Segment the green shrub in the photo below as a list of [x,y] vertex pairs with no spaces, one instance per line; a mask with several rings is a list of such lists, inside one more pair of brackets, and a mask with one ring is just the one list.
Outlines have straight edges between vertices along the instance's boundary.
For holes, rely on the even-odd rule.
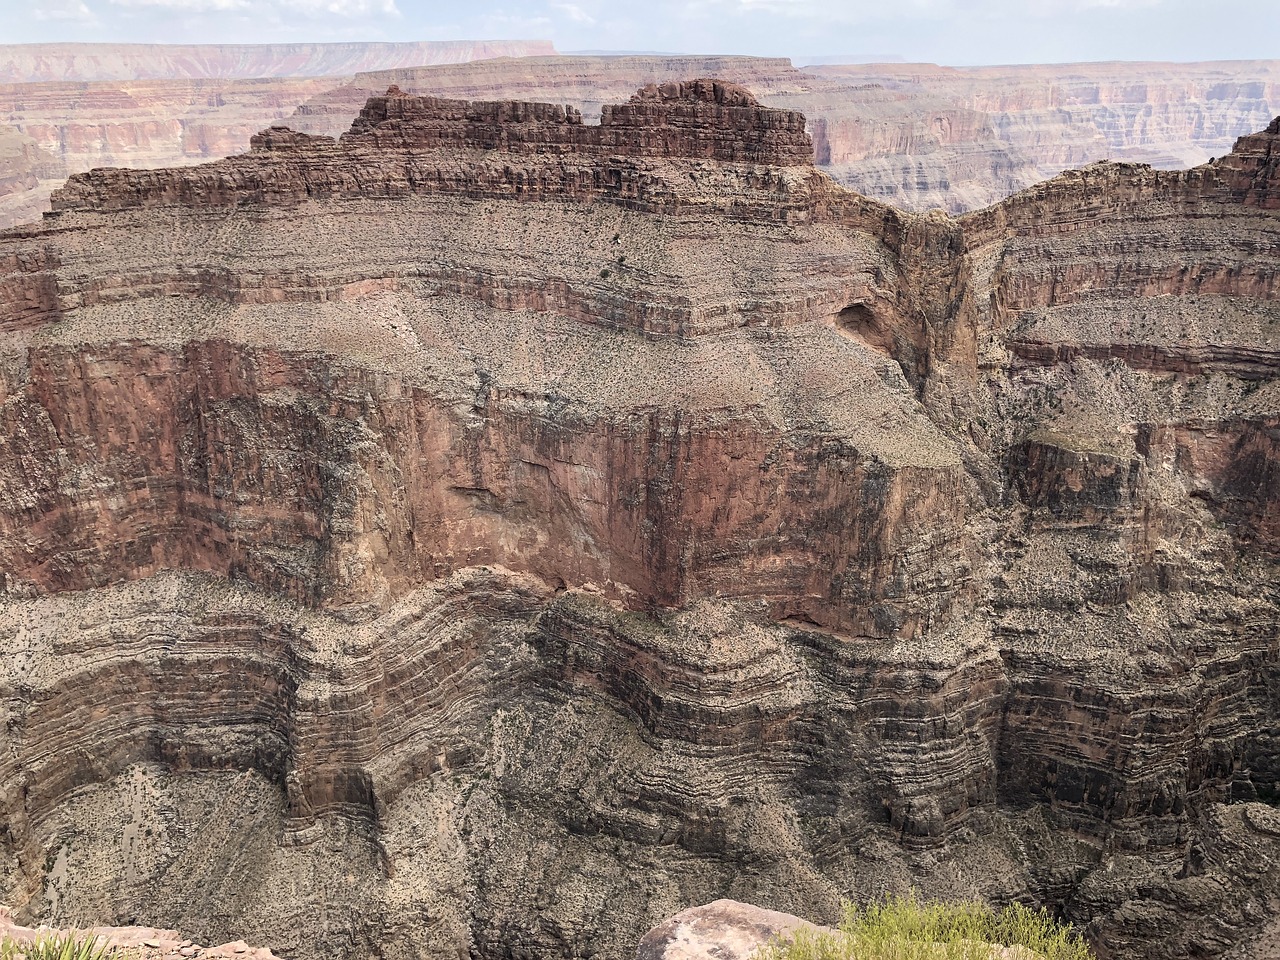
[[24,957],[28,960],[123,960],[124,954],[115,948],[107,946],[99,936],[64,933],[52,933],[28,943],[17,941],[7,937],[0,939],[0,960],[15,960],[19,957]]
[[[864,907],[848,904],[837,933],[799,932],[793,941],[773,945],[758,953],[759,960],[992,960],[992,945],[1025,948],[1046,960],[1094,960],[1094,955],[1082,939],[1069,928],[1054,921],[1046,911],[1035,911],[1016,903],[997,911],[979,902],[948,904],[918,900],[914,894],[906,897],[891,897]],[[1010,960],[1019,959],[1018,952],[1009,952]]]

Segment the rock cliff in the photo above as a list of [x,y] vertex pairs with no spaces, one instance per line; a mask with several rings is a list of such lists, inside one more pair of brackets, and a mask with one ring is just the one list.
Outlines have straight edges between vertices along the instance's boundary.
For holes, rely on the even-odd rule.
[[[368,100],[394,84],[411,93],[441,98],[553,102],[575,107],[589,123],[598,119],[605,104],[628,98],[637,87],[712,75],[745,87],[765,104],[806,114],[819,168],[864,194],[918,211],[936,207],[955,213],[980,208],[1067,168],[1107,158],[1143,161],[1166,167],[1191,166],[1228,152],[1235,137],[1263,127],[1280,110],[1275,61],[1192,64],[1126,63],[954,69],[927,65],[824,66],[799,71],[784,59],[720,56],[500,56],[503,47],[415,52],[415,44],[260,48],[178,47],[128,48],[118,62],[108,52],[84,62],[60,60],[57,51],[11,74],[46,80],[0,84],[0,120],[30,137],[74,174],[98,166],[162,167],[203,161],[242,152],[254,132],[283,119],[295,130],[338,137]],[[60,176],[0,205],[0,228],[43,213]],[[505,52],[550,53],[531,43]],[[362,70],[351,76],[307,77]],[[444,64],[441,57],[469,61]]]
[[[696,75],[712,75],[736,82],[769,105],[805,113],[817,148],[816,164],[861,192],[919,210],[935,206],[957,211],[982,206],[1044,177],[1032,161],[1003,143],[987,115],[949,98],[946,91],[903,90],[886,83],[850,84],[838,71],[828,76],[797,69],[786,59],[742,57],[567,57],[499,59],[453,66],[419,67],[359,74],[304,102],[288,122],[295,129],[335,136],[343,132],[367,99],[394,84],[414,93],[470,98],[518,98],[564,102],[578,108],[586,119],[598,118],[605,103],[628,96],[637,84],[669,82]],[[1241,125],[1239,134],[1257,128]]]
[[52,180],[59,184],[66,178],[66,168],[29,137],[10,127],[0,125],[0,226],[36,219],[46,210],[53,186],[44,186]]
[[[69,175],[100,166],[159,167],[197,163],[242,152],[254,133],[289,116],[301,103],[333,87],[337,76],[366,70],[464,61],[486,57],[554,54],[550,44],[536,41],[377,44],[247,45],[121,45],[99,44],[0,45],[0,121],[28,140],[47,162],[6,191],[0,171],[0,228],[38,219],[49,207],[49,196]],[[0,154],[5,153],[10,134],[0,134]],[[345,118],[344,129],[359,108],[359,103]]]
[[206,943],[240,935],[285,957],[623,956],[660,919],[725,895],[829,921],[843,898],[897,890],[1042,902],[1084,926],[1103,957],[1261,956],[1280,895],[1280,583],[1278,125],[1241,140],[1231,155],[1185,172],[1114,163],[1088,166],[962,218],[904,213],[843,189],[809,163],[804,119],[720,80],[648,87],[588,124],[570,107],[379,94],[340,138],[269,128],[246,154],[194,168],[96,171],[71,178],[44,223],[0,233],[0,626],[9,657],[0,662],[0,894],[24,919],[169,926]]
[[[829,155],[830,172],[856,188],[916,207],[938,205],[957,213],[993,202],[1035,180],[1106,158],[1142,162],[1169,169],[1193,166],[1229,152],[1236,138],[1265,126],[1280,110],[1280,63],[1272,60],[1195,63],[1101,63],[953,68],[927,64],[889,64],[810,67],[805,72],[846,84],[852,99],[874,90],[898,105],[874,117],[838,117],[815,126],[814,135],[820,158]],[[896,183],[883,173],[894,158],[917,177],[899,176]]]

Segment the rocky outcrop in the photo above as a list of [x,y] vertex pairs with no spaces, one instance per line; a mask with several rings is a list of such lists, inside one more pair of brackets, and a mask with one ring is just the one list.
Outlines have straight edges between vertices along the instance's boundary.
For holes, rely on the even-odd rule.
[[[340,141],[273,128],[252,139],[259,157],[236,158],[203,167],[200,172],[100,170],[73,179],[53,200],[54,211],[103,210],[183,204],[211,206],[301,202],[317,198],[424,195],[438,192],[499,199],[602,199],[649,211],[728,204],[725,214],[773,219],[805,215],[812,176],[811,147],[801,114],[761,107],[744,89],[717,81],[703,80],[643,89],[627,104],[606,108],[598,125],[585,125],[574,110],[548,104],[476,103],[409,96],[392,86],[384,96],[373,98]],[[662,165],[673,160],[707,160],[757,166],[748,191],[726,190],[725,175],[713,168],[694,180],[692,190]],[[457,166],[442,166],[434,154],[443,149],[458,155]],[[374,187],[353,170],[379,167]]]
[[496,41],[425,41],[401,43],[358,42],[307,44],[157,44],[55,43],[0,45],[0,83],[33,83],[79,81],[110,81],[342,76],[365,71],[505,57],[546,56],[555,54],[551,42],[532,40]]
[[[636,960],[746,960],[761,956],[763,950],[787,945],[801,932],[814,938],[838,934],[834,928],[817,926],[796,916],[768,910],[731,900],[722,899],[706,905],[688,909],[653,928],[641,940],[636,953]],[[967,947],[968,955],[996,960],[1043,960],[1041,955],[1020,945],[1011,947],[970,941]],[[944,949],[941,944],[904,941],[896,946],[905,954],[929,956],[935,951],[940,957]]]
[[563,57],[489,61],[453,66],[405,69],[361,74],[303,103],[289,123],[300,130],[337,136],[367,99],[393,84],[415,93],[466,98],[527,98],[569,103],[593,119],[606,101],[627,95],[637,83],[670,81],[698,74],[719,76],[744,85],[768,105],[800,111],[808,117],[819,167],[861,193],[916,211],[937,207],[956,213],[980,208],[1064,170],[1108,158],[1145,162],[1168,168],[1192,166],[1229,152],[1236,137],[1261,128],[1280,111],[1273,61],[1180,65],[1140,63],[964,68],[895,64],[793,67],[788,61],[750,58]]
[[[49,208],[49,195],[71,174],[102,166],[153,168],[202,162],[243,152],[255,132],[290,115],[299,104],[334,85],[335,77],[364,70],[461,62],[480,58],[554,54],[548,42],[502,41],[498,42],[433,42],[396,44],[196,45],[26,44],[0,47],[0,122],[12,126],[42,156],[41,169],[4,189],[4,173],[0,170],[0,229],[36,219]],[[361,105],[356,105],[344,119],[344,129]]]
[[[162,167],[238,154],[261,127],[284,119],[295,130],[338,137],[369,99],[393,85],[416,95],[466,100],[543,101],[568,105],[593,124],[606,104],[626,99],[637,87],[712,75],[745,87],[764,104],[806,114],[819,168],[860,192],[906,209],[975,210],[1065,169],[1106,158],[1148,162],[1160,167],[1186,167],[1228,153],[1235,137],[1263,127],[1280,109],[1271,61],[1213,64],[1122,64],[954,69],[923,65],[861,65],[797,70],[788,60],[750,57],[606,57],[502,56],[498,45],[431,53],[412,44],[334,45],[291,48],[243,48],[232,58],[225,48],[137,47],[118,61],[107,51],[87,66],[56,51],[43,60],[45,82],[0,84],[0,118],[30,136],[74,173],[98,166]],[[32,219],[44,210],[58,178],[0,205],[0,227]],[[385,68],[324,81],[314,77],[375,67]],[[515,53],[549,52],[536,45],[515,45]],[[437,55],[470,61],[438,65]]]
[[584,125],[579,112],[559,106],[510,102],[472,103],[406,95],[395,85],[384,96],[372,98],[358,116],[346,138],[378,149],[415,150],[439,148],[498,150],[517,154],[559,151],[584,159],[601,155],[663,159],[702,159],[780,166],[812,166],[813,154],[802,114],[763,108],[744,87],[716,79],[646,85],[626,104],[605,106],[598,125]]
[[98,171],[73,178],[43,223],[0,235],[0,633],[11,656],[0,660],[0,895],[25,919],[167,925],[205,943],[240,935],[285,956],[618,956],[661,918],[726,895],[830,922],[842,901],[915,886],[925,896],[1037,901],[1080,924],[1105,958],[1245,954],[1261,945],[1280,890],[1277,538],[1277,300],[1272,128],[1215,163],[1175,174],[1131,164],[1094,165],[962,218],[905,214],[849,192],[800,160],[804,122],[720,82],[647,89],[590,125],[564,107],[381,94],[339,139],[267,129],[249,154],[186,170]]
[[51,939],[74,938],[93,941],[95,945],[112,950],[127,951],[127,955],[142,960],[276,960],[269,950],[249,947],[242,940],[211,947],[202,946],[182,937],[177,931],[140,927],[98,927],[85,930],[61,930],[44,927],[38,928],[24,927],[13,922],[10,912],[0,906],[0,940],[15,944],[29,944]]
[[830,928],[821,928],[798,917],[730,900],[722,899],[703,906],[690,908],[656,926],[641,939],[636,952],[636,960],[747,960],[761,948],[790,939],[798,929],[832,932]]
[[590,120],[599,117],[605,103],[630,95],[637,84],[677,82],[693,75],[716,76],[741,84],[767,105],[803,112],[807,116],[819,166],[861,192],[915,210],[937,205],[956,211],[981,206],[1042,178],[1040,172],[1026,159],[999,144],[985,114],[959,107],[944,98],[902,93],[878,84],[854,86],[793,67],[789,60],[745,57],[627,57],[568,57],[495,60],[449,67],[414,68],[361,74],[304,102],[288,122],[298,130],[336,136],[342,133],[366,100],[394,84],[411,93],[486,99],[518,97],[568,103]]

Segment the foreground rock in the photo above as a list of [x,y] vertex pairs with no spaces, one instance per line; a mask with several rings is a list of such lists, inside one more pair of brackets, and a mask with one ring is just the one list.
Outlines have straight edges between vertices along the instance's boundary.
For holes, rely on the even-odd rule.
[[[723,898],[707,905],[688,909],[653,928],[640,940],[635,960],[749,960],[760,955],[763,948],[786,944],[801,931],[815,935],[838,935],[838,931],[832,927],[819,926],[792,915],[765,909]],[[1043,960],[1040,954],[1021,946],[988,945],[970,941],[975,956],[983,955],[993,960]],[[934,944],[940,957],[943,951],[941,944]]]
[[818,926],[795,916],[725,899],[721,899],[706,905],[685,910],[655,927],[641,939],[636,952],[636,960],[747,960],[763,947],[792,939],[799,929],[815,933],[834,932],[833,928]]
[[126,951],[130,960],[279,960],[268,950],[249,946],[241,940],[216,946],[202,946],[184,938],[177,931],[144,927],[97,927],[86,929],[57,929],[46,927],[25,927],[14,922],[7,908],[0,907],[0,940],[7,940],[20,944],[28,944],[52,937],[96,938],[98,944]]
[[1277,244],[1277,125],[1245,138],[1216,163],[1173,173],[1125,163],[1089,166],[963,218],[906,214],[844,190],[806,161],[805,119],[720,80],[655,84],[588,123],[570,107],[379,93],[341,138],[266,129],[248,154],[185,170],[102,170],[72,178],[44,223],[0,235],[0,758],[0,894],[25,921],[152,923],[209,943],[239,936],[296,957],[621,956],[659,919],[726,895],[830,922],[842,899],[916,887],[926,897],[1040,901],[1080,923],[1110,957],[1217,956],[1260,948],[1280,897],[1277,460],[1280,250]]

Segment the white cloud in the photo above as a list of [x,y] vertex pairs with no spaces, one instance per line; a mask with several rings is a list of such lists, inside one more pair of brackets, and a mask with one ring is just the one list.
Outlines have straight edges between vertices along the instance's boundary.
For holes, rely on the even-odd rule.
[[250,0],[109,0],[112,5],[130,8],[148,7],[187,12],[201,12],[243,10],[251,8]]
[[313,16],[331,15],[352,18],[365,17],[378,14],[399,16],[400,12],[394,0],[277,0],[280,7]]
[[144,7],[190,13],[210,13],[234,11],[249,12],[265,16],[273,16],[286,11],[310,17],[334,16],[354,19],[378,15],[400,16],[395,0],[109,0],[113,5],[131,8]]
[[34,20],[45,22],[71,22],[83,24],[88,24],[97,22],[92,10],[81,0],[45,0],[30,10]]
[[563,12],[572,22],[588,25],[595,25],[596,19],[575,3],[554,2],[550,4],[551,8]]

